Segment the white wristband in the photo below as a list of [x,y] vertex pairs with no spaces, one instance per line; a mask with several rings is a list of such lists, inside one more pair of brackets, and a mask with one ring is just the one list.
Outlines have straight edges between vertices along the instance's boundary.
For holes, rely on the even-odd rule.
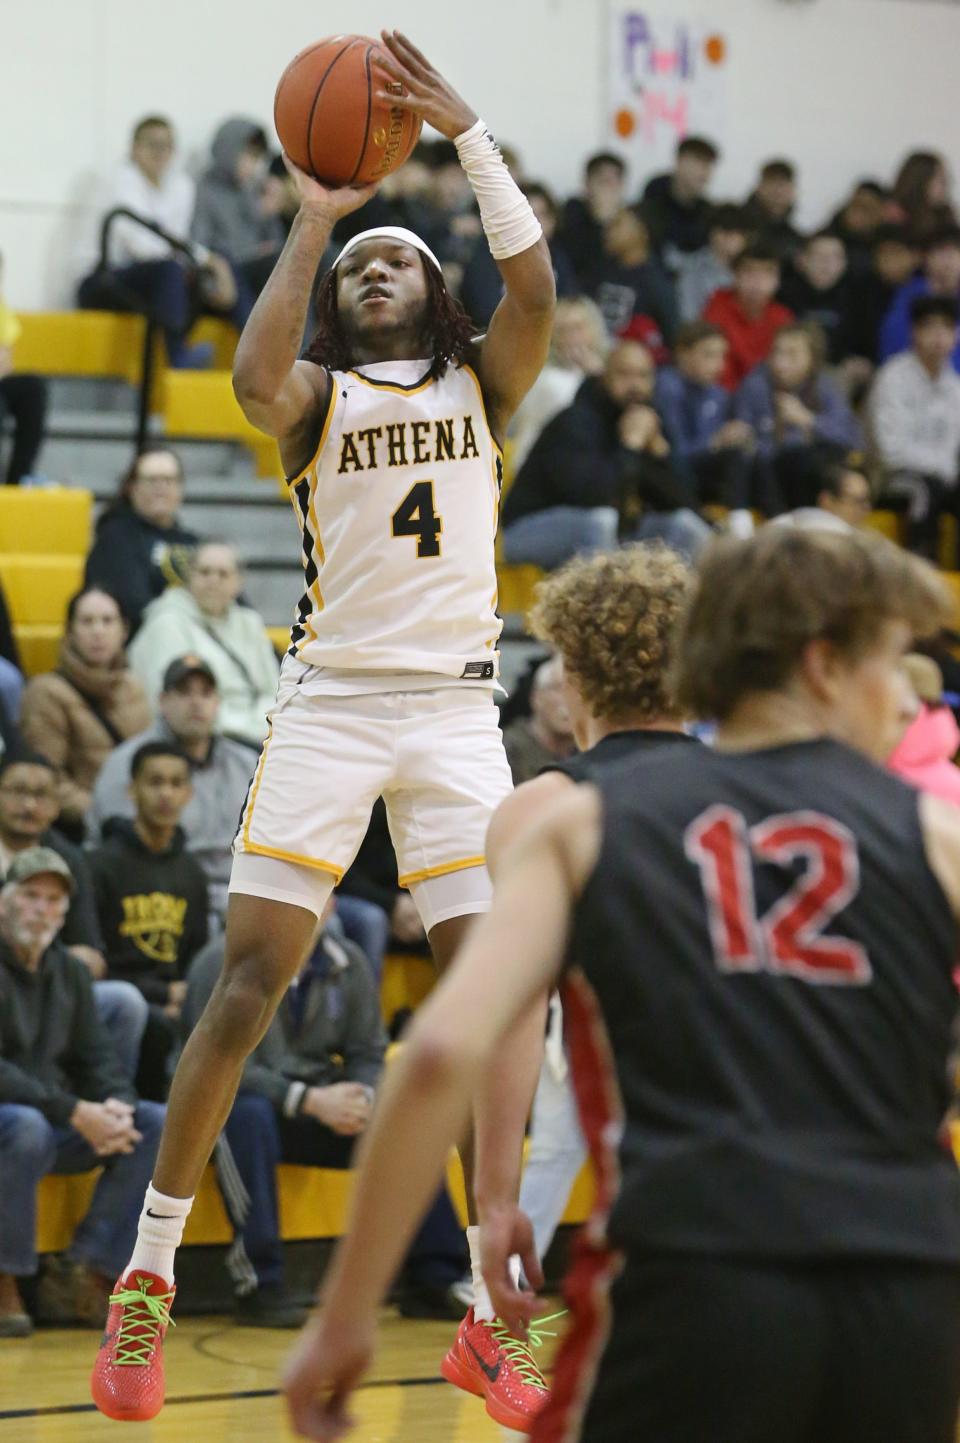
[[493,257],[498,260],[518,255],[535,244],[542,236],[542,228],[527,200],[513,179],[492,136],[483,122],[479,119],[472,127],[454,139],[460,161],[477,199],[482,223]]

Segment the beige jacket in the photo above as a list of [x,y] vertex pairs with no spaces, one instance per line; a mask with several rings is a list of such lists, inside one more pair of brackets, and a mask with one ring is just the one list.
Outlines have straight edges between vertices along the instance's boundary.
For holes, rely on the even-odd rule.
[[94,667],[84,661],[65,638],[56,671],[31,678],[23,693],[20,729],[26,743],[61,769],[61,817],[71,824],[81,823],[90,803],[93,786],[102,765],[117,743],[80,693],[90,696],[123,740],[148,728],[153,716],[142,684],[128,669],[123,655],[113,667]]

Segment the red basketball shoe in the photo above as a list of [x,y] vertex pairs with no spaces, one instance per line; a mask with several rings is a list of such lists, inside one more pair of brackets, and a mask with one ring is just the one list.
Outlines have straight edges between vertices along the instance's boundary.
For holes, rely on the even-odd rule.
[[[441,1373],[452,1384],[485,1400],[487,1414],[499,1424],[514,1431],[529,1433],[549,1394],[546,1382],[530,1351],[530,1344],[512,1335],[503,1321],[475,1321],[472,1307],[461,1324],[455,1342],[441,1363]],[[531,1337],[537,1340],[532,1329]]]
[[125,1280],[122,1276],[110,1298],[106,1328],[91,1380],[92,1398],[101,1413],[117,1421],[149,1421],[161,1411],[165,1395],[163,1341],[168,1327],[175,1289],[154,1274],[131,1269]]

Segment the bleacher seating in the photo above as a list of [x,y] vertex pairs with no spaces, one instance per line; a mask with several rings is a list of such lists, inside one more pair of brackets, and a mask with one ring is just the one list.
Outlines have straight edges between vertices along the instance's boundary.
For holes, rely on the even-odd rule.
[[85,559],[90,547],[92,524],[92,497],[89,492],[73,488],[53,487],[28,490],[7,488],[0,491],[0,575],[24,669],[29,676],[53,668],[62,635],[66,604],[82,583]]
[[23,330],[16,343],[16,361],[19,369],[50,376],[113,378],[135,383],[141,372],[145,322],[140,316],[97,311],[70,311],[66,312],[20,312],[18,318]]
[[172,438],[207,438],[238,441],[250,449],[256,458],[258,476],[283,478],[277,443],[254,428],[244,416],[234,396],[230,370],[192,371],[166,370],[163,393],[163,414],[166,435]]
[[[353,1185],[353,1174],[347,1171],[280,1165],[278,1177],[281,1235],[285,1241],[337,1237],[343,1233]],[[47,1175],[39,1184],[37,1244],[40,1253],[61,1251],[68,1245],[74,1230],[87,1209],[97,1176],[94,1172],[70,1176]],[[207,1168],[184,1234],[184,1245],[214,1245],[232,1242],[232,1235],[212,1168]],[[591,1168],[587,1164],[576,1181],[562,1222],[580,1223],[589,1215],[595,1192]],[[466,1212],[462,1171],[455,1155],[449,1159],[447,1177],[453,1203],[465,1224]]]
[[0,575],[11,616],[18,645],[23,642],[28,649],[33,649],[33,662],[57,647],[63,627],[63,620],[68,600],[81,587],[84,569],[84,557],[23,553],[2,553],[0,557]]

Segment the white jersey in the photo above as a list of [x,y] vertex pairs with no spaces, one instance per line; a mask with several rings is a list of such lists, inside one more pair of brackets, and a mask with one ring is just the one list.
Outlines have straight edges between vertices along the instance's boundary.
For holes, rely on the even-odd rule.
[[494,549],[502,476],[502,454],[488,427],[479,381],[470,366],[451,366],[438,381],[428,377],[429,360],[379,362],[345,372],[333,372],[330,402],[315,457],[289,486],[301,533],[305,587],[291,635],[290,654],[313,667],[427,673],[489,682],[497,675],[499,633]]

